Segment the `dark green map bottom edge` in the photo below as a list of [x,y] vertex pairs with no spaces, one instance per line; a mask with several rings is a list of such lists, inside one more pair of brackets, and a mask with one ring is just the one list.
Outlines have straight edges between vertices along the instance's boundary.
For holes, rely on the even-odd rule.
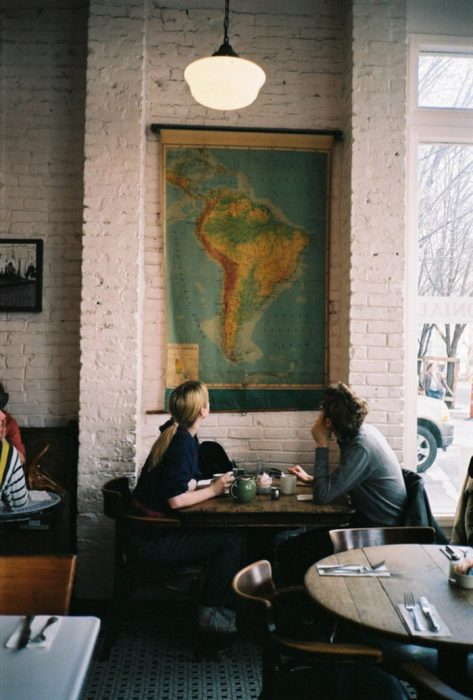
[[[322,394],[322,388],[302,390],[298,389],[267,389],[263,390],[241,389],[209,389],[210,407],[212,411],[233,411],[238,412],[259,411],[300,411],[319,410]],[[165,407],[167,410],[169,397],[173,389],[165,388]]]

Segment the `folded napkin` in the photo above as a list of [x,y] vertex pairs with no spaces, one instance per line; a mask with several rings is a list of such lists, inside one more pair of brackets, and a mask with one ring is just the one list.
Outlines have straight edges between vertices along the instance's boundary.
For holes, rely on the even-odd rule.
[[[35,648],[42,649],[49,648],[53,641],[59,629],[62,622],[62,618],[57,616],[55,622],[49,625],[44,631],[45,640],[35,642],[31,641],[41,632],[48,621],[53,616],[47,615],[39,615],[34,617],[31,626],[30,640],[26,648]],[[5,644],[6,648],[17,649],[19,638],[24,625],[24,618],[22,618],[17,627]]]
[[317,565],[317,569],[320,576],[371,577],[390,577],[391,574],[384,565],[374,570],[367,566],[359,565],[334,565],[331,569],[329,566]]
[[46,491],[33,490],[29,490],[28,494],[31,502],[35,503],[40,502],[47,502],[52,500],[50,494]]
[[435,631],[430,628],[429,620],[423,614],[420,604],[416,603],[415,608],[417,619],[419,623],[420,630],[414,630],[414,622],[411,614],[406,608],[404,604],[398,604],[398,608],[403,621],[409,632],[413,636],[430,636],[449,637],[451,634],[447,626],[440,616],[435,607],[430,604],[430,608],[434,619],[440,627],[440,631]]
[[212,483],[212,479],[202,479],[197,481],[197,487],[198,489],[207,487],[208,486]]

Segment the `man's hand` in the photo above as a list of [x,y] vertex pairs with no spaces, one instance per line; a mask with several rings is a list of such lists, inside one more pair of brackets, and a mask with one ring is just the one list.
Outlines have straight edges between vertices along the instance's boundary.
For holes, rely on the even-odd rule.
[[4,412],[0,410],[0,440],[4,440],[6,436],[6,417]]
[[311,430],[311,433],[318,447],[328,447],[329,443],[329,439],[332,431],[328,419],[326,419],[323,410],[318,416]]

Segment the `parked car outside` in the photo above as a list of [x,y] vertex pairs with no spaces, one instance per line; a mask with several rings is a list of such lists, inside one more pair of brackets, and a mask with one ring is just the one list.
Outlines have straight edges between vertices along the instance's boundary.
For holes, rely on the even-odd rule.
[[430,398],[423,395],[417,395],[417,472],[423,473],[434,463],[439,447],[445,451],[452,443],[454,438],[454,425],[450,422],[449,409],[445,402],[439,399]]

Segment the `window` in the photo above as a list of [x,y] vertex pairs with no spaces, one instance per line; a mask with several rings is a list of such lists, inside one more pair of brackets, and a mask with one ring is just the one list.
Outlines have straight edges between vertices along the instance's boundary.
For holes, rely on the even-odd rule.
[[428,108],[473,109],[473,55],[463,55],[420,51],[418,61],[418,98],[417,103],[419,107]]
[[[451,39],[412,37],[410,61],[409,158],[409,222],[411,259],[415,261],[410,270],[410,310],[408,356],[416,359],[410,378],[412,405],[416,404],[416,462],[418,471],[422,471],[431,503],[437,516],[452,515],[473,449],[473,432],[469,423],[473,373],[473,45],[455,44]],[[412,454],[413,431],[411,422],[411,439],[407,447],[408,454]],[[414,419],[414,413],[406,410],[406,418]],[[418,387],[416,401],[413,387]]]

